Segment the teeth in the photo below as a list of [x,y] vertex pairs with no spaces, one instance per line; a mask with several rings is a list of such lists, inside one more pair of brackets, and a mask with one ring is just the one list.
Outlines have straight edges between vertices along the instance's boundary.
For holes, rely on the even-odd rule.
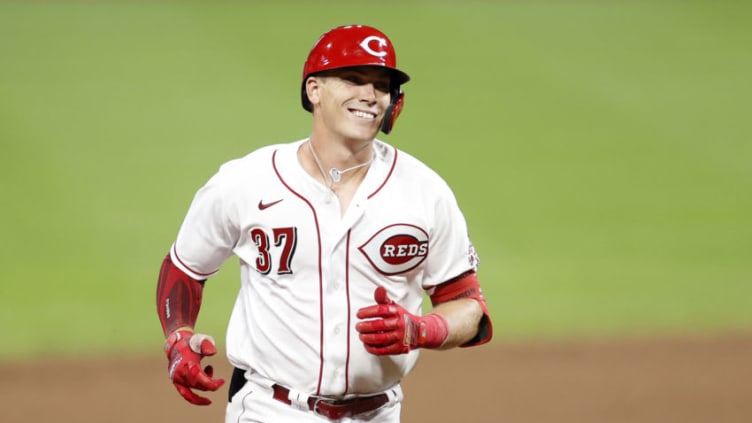
[[352,113],[357,116],[362,118],[369,119],[373,119],[377,116],[375,114],[363,111],[355,110]]

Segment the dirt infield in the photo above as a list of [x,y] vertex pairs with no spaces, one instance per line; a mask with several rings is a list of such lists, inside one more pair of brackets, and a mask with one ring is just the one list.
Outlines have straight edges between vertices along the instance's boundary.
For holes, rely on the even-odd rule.
[[[752,422],[752,333],[732,336],[579,342],[555,342],[528,344],[500,344],[461,351],[425,352],[416,369],[404,382],[406,398],[403,407],[403,422],[555,422],[559,423],[678,422]],[[26,422],[90,423],[149,422],[222,422],[227,386],[211,396],[215,403],[208,407],[191,406],[182,400],[167,381],[164,360],[157,349],[153,357],[134,359],[107,359],[70,362],[0,363],[0,420],[7,423]],[[221,357],[212,361],[224,375],[230,370]]]

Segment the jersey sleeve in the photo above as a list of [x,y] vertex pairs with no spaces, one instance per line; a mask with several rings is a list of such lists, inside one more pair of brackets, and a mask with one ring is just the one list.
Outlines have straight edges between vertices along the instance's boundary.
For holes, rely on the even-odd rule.
[[443,184],[439,194],[435,199],[432,231],[429,235],[429,253],[423,281],[423,288],[431,295],[434,287],[468,271],[477,269],[478,259],[469,237],[468,230],[465,218],[452,191],[447,185]]
[[488,307],[482,293],[477,276],[479,260],[477,253],[469,237],[467,223],[452,192],[447,185],[444,195],[437,199],[434,230],[429,239],[429,262],[423,284],[424,289],[430,297],[434,306],[442,302],[464,297],[475,299],[481,306],[483,314],[478,327],[478,331],[475,337],[460,347],[467,347],[485,344],[490,341],[493,335],[493,330]]
[[227,175],[220,169],[195,195],[170,251],[171,257],[176,266],[190,276],[198,280],[204,280],[215,274],[230,255],[238,239],[238,226],[227,194],[229,182]]

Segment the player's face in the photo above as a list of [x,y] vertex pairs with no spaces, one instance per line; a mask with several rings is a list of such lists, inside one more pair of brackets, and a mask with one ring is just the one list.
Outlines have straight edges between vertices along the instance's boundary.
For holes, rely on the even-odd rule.
[[316,117],[329,130],[347,139],[364,140],[372,140],[378,132],[385,113],[390,103],[390,76],[386,69],[370,67],[357,67],[328,72],[315,78],[319,81],[315,99],[318,104],[318,113]]

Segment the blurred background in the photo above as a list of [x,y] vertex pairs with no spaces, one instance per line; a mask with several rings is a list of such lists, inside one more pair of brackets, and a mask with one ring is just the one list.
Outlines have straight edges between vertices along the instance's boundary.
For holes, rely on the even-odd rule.
[[[53,354],[80,355],[159,351],[163,339],[153,300],[158,270],[196,190],[225,162],[267,144],[306,138],[311,118],[300,106],[299,90],[303,61],[319,35],[337,25],[356,23],[374,25],[387,33],[396,46],[399,66],[413,77],[404,87],[407,103],[393,133],[382,139],[418,157],[442,174],[456,192],[481,259],[480,276],[498,332],[494,342],[747,331],[752,328],[752,73],[752,5],[743,1],[391,1],[311,1],[153,1],[0,1],[0,267],[4,278],[0,284],[0,361]],[[213,334],[220,343],[238,286],[237,261],[231,260],[207,285],[199,330]]]

